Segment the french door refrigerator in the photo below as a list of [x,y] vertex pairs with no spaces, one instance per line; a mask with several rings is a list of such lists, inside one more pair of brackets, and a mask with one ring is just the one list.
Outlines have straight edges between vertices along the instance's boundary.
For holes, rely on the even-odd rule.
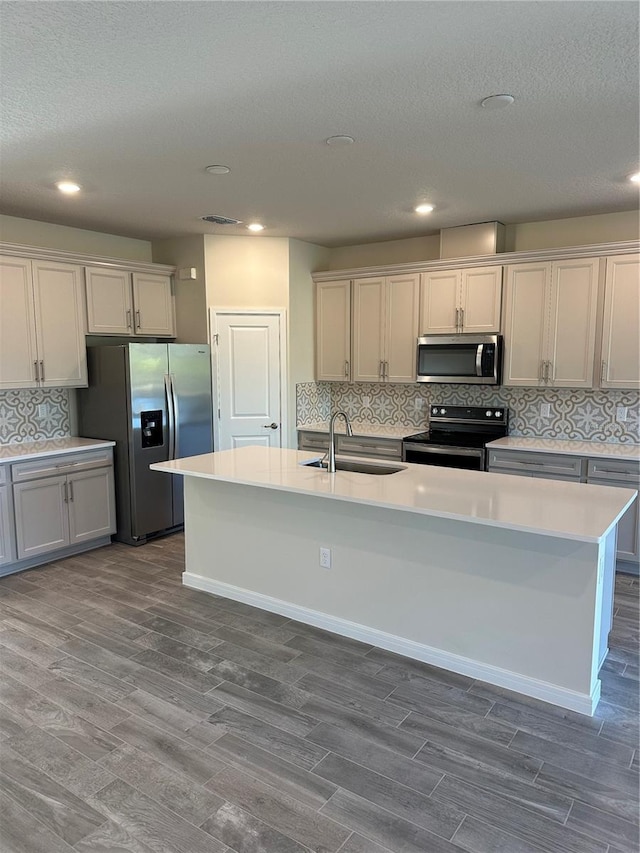
[[134,545],[143,544],[149,537],[180,528],[184,522],[182,477],[149,470],[152,463],[207,453],[213,451],[211,363],[209,346],[203,345],[160,343],[127,343],[122,345],[101,345],[88,347],[89,388],[78,391],[78,423],[80,435],[116,441],[114,451],[117,528],[116,539]]

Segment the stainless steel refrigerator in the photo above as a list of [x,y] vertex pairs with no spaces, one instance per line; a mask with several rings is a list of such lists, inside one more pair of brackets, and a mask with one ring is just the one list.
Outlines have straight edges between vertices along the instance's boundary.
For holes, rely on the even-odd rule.
[[151,463],[207,453],[213,451],[212,428],[212,395],[210,349],[205,345],[162,343],[127,343],[123,345],[101,345],[88,347],[89,388],[78,391],[78,422],[80,436],[114,440],[116,445],[114,449],[117,523],[116,539],[134,545],[143,544],[149,537],[180,528],[184,521],[182,477],[149,470]]

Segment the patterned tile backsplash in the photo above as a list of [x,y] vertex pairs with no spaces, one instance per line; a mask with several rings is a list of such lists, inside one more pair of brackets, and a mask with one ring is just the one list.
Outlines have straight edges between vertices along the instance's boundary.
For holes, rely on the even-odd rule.
[[[71,431],[70,415],[69,390],[62,388],[34,389],[0,391],[0,444],[14,443],[69,436]],[[46,404],[46,413],[39,414],[38,406]]]
[[[353,420],[423,429],[427,427],[429,406],[433,403],[454,405],[507,406],[510,411],[510,435],[584,440],[631,444],[640,444],[640,392],[634,391],[528,388],[500,386],[492,389],[473,385],[389,385],[354,383],[302,383],[297,386],[297,423],[301,425],[328,420],[331,411],[343,409]],[[627,420],[621,423],[616,420],[617,407],[627,407]],[[542,402],[550,404],[550,416],[542,418],[540,412]]]

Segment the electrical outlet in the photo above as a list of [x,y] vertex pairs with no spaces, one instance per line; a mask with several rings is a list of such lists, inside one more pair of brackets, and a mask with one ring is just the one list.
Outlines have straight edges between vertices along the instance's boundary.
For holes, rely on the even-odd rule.
[[37,414],[38,418],[43,419],[48,416],[48,403],[42,403],[37,405]]
[[322,568],[329,569],[331,568],[331,549],[322,547],[319,550],[319,563]]
[[551,416],[550,405],[549,403],[542,403],[540,407],[540,418],[548,418]]
[[618,406],[616,409],[616,421],[621,422],[627,422],[628,407],[624,406]]
[[426,407],[426,402],[423,398],[419,397],[415,398],[414,399],[414,406],[415,410],[421,410]]
[[368,396],[363,396],[362,401],[363,407],[367,408],[370,406],[371,398]]

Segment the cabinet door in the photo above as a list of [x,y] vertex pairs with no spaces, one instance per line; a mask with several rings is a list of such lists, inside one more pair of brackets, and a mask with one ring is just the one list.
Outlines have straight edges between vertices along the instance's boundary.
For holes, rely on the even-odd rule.
[[416,345],[418,333],[420,280],[419,274],[389,277],[386,281],[385,332],[385,379],[391,383],[416,382]]
[[461,319],[462,333],[496,333],[500,331],[501,298],[502,294],[502,266],[493,266],[491,267],[465,269],[461,271]]
[[421,285],[421,300],[419,334],[453,334],[459,331],[458,323],[460,296],[460,272],[455,270],[429,273],[423,274]]
[[640,360],[638,356],[640,349],[640,255],[609,256],[606,261],[606,275],[600,383],[601,388],[640,389]]
[[351,338],[351,283],[349,280],[322,282],[316,285],[316,381],[349,381],[351,368],[350,362]]
[[505,346],[503,383],[507,385],[524,386],[543,386],[542,373],[548,325],[546,317],[550,283],[550,265],[545,263],[514,265],[506,267],[506,282],[504,330],[504,340]]
[[131,290],[131,275],[128,271],[106,269],[95,267],[85,267],[87,314],[87,328],[89,333],[109,335],[133,335],[133,314]]
[[12,520],[10,486],[6,485],[0,485],[0,566],[13,562],[15,559],[15,540]]
[[69,518],[69,539],[71,545],[113,534],[116,528],[113,477],[113,468],[98,468],[69,475],[67,483]]
[[383,382],[385,352],[384,347],[384,322],[386,291],[384,278],[356,279],[353,284],[353,368],[352,377],[354,381],[367,382]]
[[586,260],[570,260],[552,263],[549,341],[549,348],[547,352],[549,384],[556,387],[593,388],[593,368],[599,263],[599,259]]
[[35,361],[37,361],[36,334],[31,271],[31,261],[20,258],[3,257],[0,263],[0,389],[32,388],[37,386]]
[[19,559],[31,557],[66,547],[69,543],[69,532],[68,515],[65,490],[66,478],[61,476],[21,483],[17,483],[13,485],[15,519],[17,539],[17,551]]
[[41,362],[41,387],[79,387],[87,385],[87,368],[85,338],[85,309],[83,279],[83,268],[79,266],[49,262],[33,261],[34,294],[38,357]]
[[174,309],[171,277],[167,275],[132,273],[135,331],[137,335],[162,336],[175,337]]

